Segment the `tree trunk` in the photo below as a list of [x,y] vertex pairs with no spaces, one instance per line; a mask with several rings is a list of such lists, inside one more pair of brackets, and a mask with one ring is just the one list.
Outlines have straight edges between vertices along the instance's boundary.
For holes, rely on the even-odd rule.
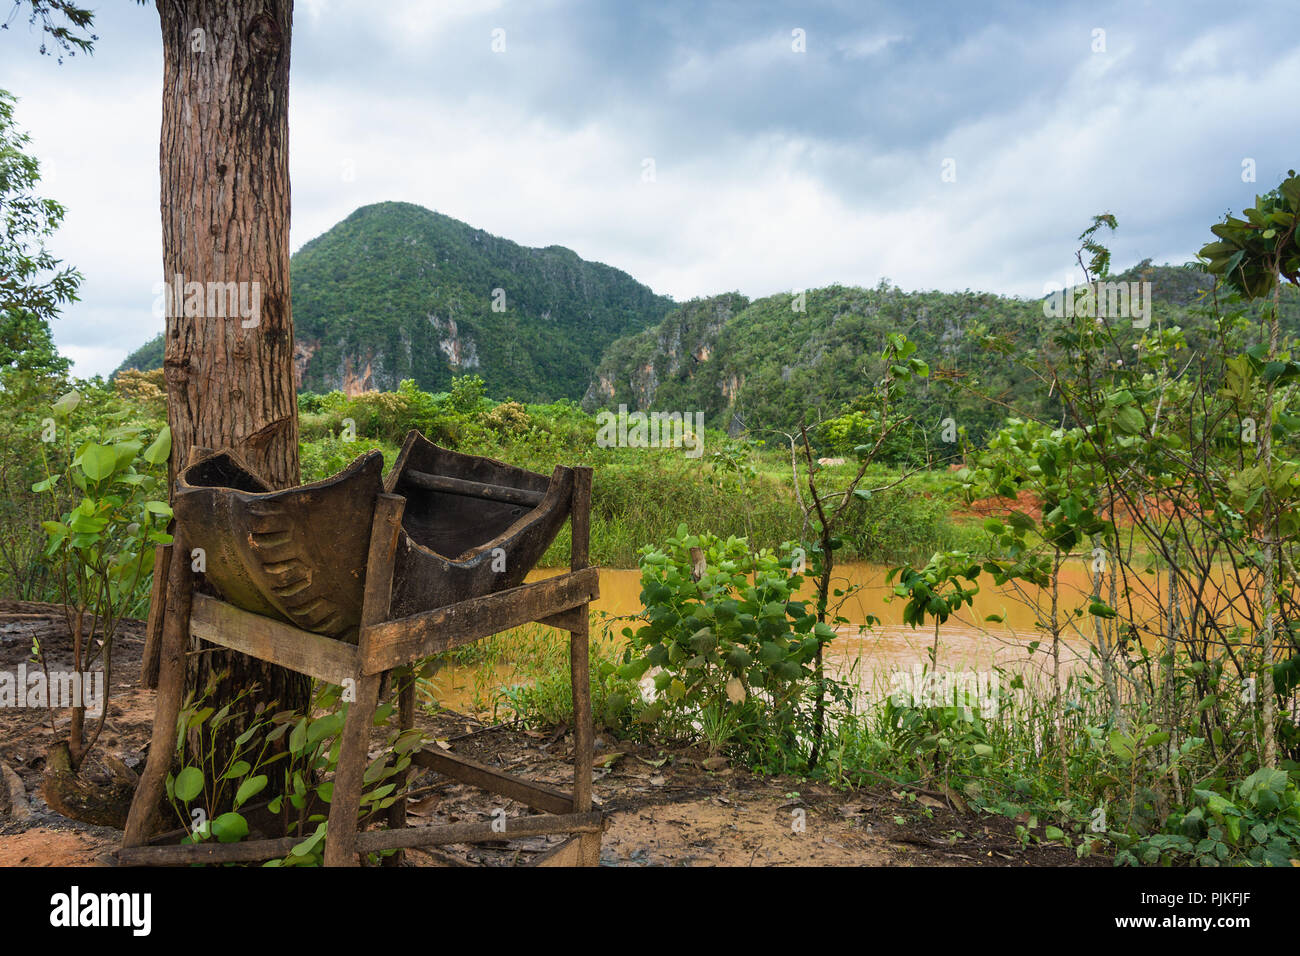
[[[298,432],[289,275],[288,93],[292,0],[157,0],[164,46],[164,72],[160,158],[166,322],[164,367],[172,442],[171,476],[184,466],[191,447],[234,448],[272,488],[299,484]],[[229,676],[217,687],[215,701],[229,700],[239,689],[260,685],[249,704],[276,699],[282,707],[306,707],[310,690],[308,678],[229,651],[210,648],[190,658],[186,688],[204,688],[211,673],[229,669]],[[243,729],[231,721],[231,738]]]

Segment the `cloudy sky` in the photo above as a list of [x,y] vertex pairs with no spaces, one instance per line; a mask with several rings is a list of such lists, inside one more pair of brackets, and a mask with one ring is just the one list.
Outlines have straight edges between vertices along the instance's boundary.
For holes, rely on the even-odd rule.
[[[1245,205],[1300,163],[1300,50],[1293,3],[1103,2],[1062,3],[670,2],[552,0],[297,0],[294,26],[290,104],[293,249],[365,204],[388,199],[415,202],[527,245],[560,244],[617,267],[678,300],[735,289],[752,296],[835,283],[874,285],[884,277],[905,289],[984,290],[1034,297],[1069,280],[1076,237],[1096,212],[1111,211],[1121,223],[1112,245],[1121,268],[1143,258],[1183,263],[1209,238],[1208,224]],[[0,85],[20,97],[17,115],[45,169],[46,193],[68,205],[68,215],[52,249],[86,274],[81,299],[55,325],[55,339],[82,375],[108,372],[161,326],[150,310],[162,266],[157,174],[162,62],[156,10],[123,0],[89,1],[96,7],[96,53],[63,60],[37,55],[40,39],[20,12],[0,34]],[[1259,181],[1242,181],[1248,159]]]

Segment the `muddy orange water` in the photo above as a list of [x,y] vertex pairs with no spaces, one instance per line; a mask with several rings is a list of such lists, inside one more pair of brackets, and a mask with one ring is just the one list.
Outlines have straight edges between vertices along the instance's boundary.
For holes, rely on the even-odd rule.
[[[835,676],[851,680],[866,690],[887,686],[892,674],[917,670],[928,661],[935,638],[933,623],[917,630],[901,622],[905,600],[894,596],[892,585],[886,583],[887,567],[862,563],[849,563],[837,568],[833,586],[846,591],[851,584],[858,588],[844,599],[839,613],[853,623],[840,627],[837,639],[829,647],[828,663]],[[949,618],[939,629],[938,665],[940,669],[986,671],[996,664],[1027,675],[1051,673],[1049,630],[1036,624],[1050,616],[1050,594],[1031,587],[994,587],[986,577],[972,606]],[[1081,560],[1062,566],[1058,614],[1063,621],[1079,608],[1086,612],[1064,630],[1062,658],[1068,668],[1089,654],[1088,641],[1076,627],[1092,629],[1093,619],[1087,612],[1092,584],[1089,563]],[[613,616],[632,615],[641,611],[639,570],[605,569],[600,572],[600,596],[593,609]],[[471,680],[473,669],[446,667],[435,678],[436,693],[444,706],[458,708],[471,706],[476,692]],[[1167,586],[1163,576],[1143,575],[1133,593],[1135,606],[1153,607],[1138,591],[1142,588]],[[511,664],[498,666],[496,678],[502,686],[516,682]],[[530,580],[555,574],[557,570],[540,570],[530,575]],[[627,622],[609,622],[610,632],[617,635]],[[879,620],[868,630],[859,629],[870,615]],[[815,588],[810,581],[803,591],[810,597]],[[1036,641],[1041,643],[1035,652],[1029,646]],[[594,621],[593,635],[602,627]]]

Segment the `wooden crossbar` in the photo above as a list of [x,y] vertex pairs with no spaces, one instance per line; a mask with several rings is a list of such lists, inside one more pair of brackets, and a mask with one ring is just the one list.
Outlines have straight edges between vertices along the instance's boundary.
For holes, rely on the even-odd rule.
[[[363,854],[382,850],[518,839],[525,837],[561,834],[599,834],[603,828],[603,815],[598,812],[529,815],[488,822],[467,822],[362,832],[355,836],[355,849]],[[228,844],[210,843],[179,845],[123,847],[115,855],[120,866],[177,866],[207,863],[256,862],[286,856],[304,838],[288,837],[246,841]]]
[[598,569],[590,568],[574,573],[563,574],[410,617],[383,622],[362,631],[367,647],[362,661],[354,645],[246,611],[204,594],[194,593],[190,627],[192,636],[333,684],[388,670],[532,621],[561,627],[574,625],[582,605],[598,597]]
[[568,814],[573,808],[573,795],[550,787],[509,774],[462,756],[432,748],[425,748],[411,754],[414,763],[460,781],[518,801],[534,809],[552,813]]
[[412,827],[396,830],[373,830],[358,834],[357,849],[364,852],[420,846],[430,846],[517,839],[524,837],[570,833],[584,833],[599,834],[603,828],[603,814],[599,812],[588,812],[557,815],[535,815],[507,818],[498,823],[461,823]]
[[359,673],[357,650],[354,646],[339,640],[300,629],[292,625],[246,611],[206,595],[194,593],[189,627],[192,636],[333,684],[342,685],[347,678],[355,680]]
[[434,475],[408,469],[402,476],[402,482],[409,483],[421,488],[461,496],[478,498],[535,507],[541,503],[545,497],[544,493],[525,489],[478,482],[446,476]]
[[361,629],[361,665],[363,674],[374,674],[543,618],[586,604],[599,596],[599,569],[588,568],[529,583],[507,590],[466,600],[446,607],[372,625]]

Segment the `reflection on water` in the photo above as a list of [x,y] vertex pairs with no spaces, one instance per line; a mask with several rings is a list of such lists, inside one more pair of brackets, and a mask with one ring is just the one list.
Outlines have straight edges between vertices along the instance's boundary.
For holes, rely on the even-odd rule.
[[[932,625],[918,630],[902,623],[903,599],[894,596],[892,586],[885,582],[887,567],[855,562],[836,568],[833,590],[857,589],[846,597],[832,597],[832,606],[840,600],[839,614],[852,623],[840,627],[841,636],[830,647],[830,656],[843,673],[856,660],[866,671],[905,668],[928,660],[928,650],[936,641]],[[948,619],[939,629],[939,665],[952,668],[969,667],[985,668],[1028,658],[1028,644],[1043,637],[1035,626],[1037,611],[1017,597],[1013,588],[982,590],[971,607]],[[614,615],[636,614],[641,608],[639,570],[606,570],[601,572],[601,596],[594,609]],[[1085,606],[1089,579],[1084,565],[1063,570],[1062,609]],[[1086,643],[1076,635],[1065,637],[1070,647],[1086,650]],[[869,632],[859,630],[870,614],[879,621]],[[807,581],[801,593],[808,599],[816,593],[813,582]],[[985,620],[990,616],[1001,617],[1001,622]]]
[[[929,661],[929,652],[936,642],[933,624],[917,630],[902,623],[904,599],[895,597],[884,566],[853,562],[837,568],[833,588],[843,591],[858,586],[850,595],[831,599],[842,602],[838,613],[853,623],[839,627],[840,635],[827,649],[830,673],[868,689],[888,687],[891,673],[916,671]],[[1019,591],[1012,585],[996,588],[986,580],[972,607],[963,609],[938,628],[938,664],[940,669],[989,671],[993,666],[1009,667],[1012,671],[1051,673],[1050,645],[1045,624],[1050,612],[1050,596],[1033,588]],[[607,569],[600,572],[600,597],[593,610],[617,617],[640,612],[640,571],[633,569]],[[1077,562],[1062,567],[1059,606],[1061,619],[1088,605],[1091,580],[1086,563]],[[474,699],[473,668],[445,667],[434,679],[442,705],[463,710]],[[1087,640],[1072,626],[1063,631],[1062,660],[1067,668],[1088,654]],[[495,667],[499,687],[513,683],[513,668],[506,664]],[[879,621],[868,631],[859,628],[870,614]],[[555,574],[559,570],[539,570],[530,575],[531,580]],[[1077,626],[1091,627],[1091,617],[1084,612]],[[806,583],[803,596],[811,598],[815,589],[811,581]],[[617,635],[625,623],[611,622],[610,632]]]

